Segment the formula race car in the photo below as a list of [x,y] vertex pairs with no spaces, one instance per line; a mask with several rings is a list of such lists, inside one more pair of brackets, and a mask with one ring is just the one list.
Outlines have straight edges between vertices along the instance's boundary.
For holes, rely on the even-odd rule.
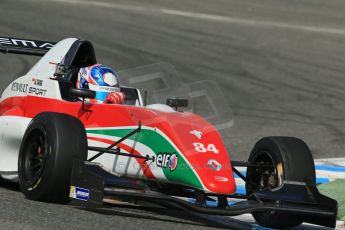
[[[104,198],[128,200],[139,200],[172,205],[200,213],[229,216],[251,213],[259,225],[267,227],[279,228],[297,226],[304,222],[335,228],[338,202],[319,193],[316,185],[315,168],[310,150],[302,140],[291,137],[264,137],[256,143],[247,162],[230,161],[226,148],[217,129],[204,119],[193,113],[185,111],[181,108],[188,105],[188,100],[174,97],[168,98],[165,104],[146,105],[145,98],[137,87],[121,86],[126,99],[124,104],[93,104],[87,100],[95,97],[95,93],[91,90],[75,88],[78,71],[81,67],[97,64],[93,45],[88,41],[72,38],[65,39],[57,43],[13,38],[0,37],[0,52],[8,53],[43,56],[28,73],[12,82],[3,92],[0,104],[0,175],[2,179],[19,182],[21,190],[28,199],[58,203],[74,202],[86,206],[98,206],[103,204]],[[236,193],[235,174],[245,181],[246,194]],[[245,175],[235,167],[247,167]],[[208,206],[210,200],[217,201],[217,206]],[[228,202],[235,198],[238,202]]]

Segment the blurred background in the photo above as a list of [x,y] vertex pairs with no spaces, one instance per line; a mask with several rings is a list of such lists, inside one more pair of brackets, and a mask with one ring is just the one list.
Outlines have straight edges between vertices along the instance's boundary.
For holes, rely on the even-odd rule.
[[[167,62],[175,66],[181,79],[186,83],[203,80],[211,80],[218,83],[226,98],[227,105],[232,109],[235,119],[232,128],[221,133],[233,158],[246,159],[255,141],[264,136],[275,135],[296,136],[305,140],[310,146],[316,158],[345,156],[345,76],[344,72],[345,62],[345,2],[341,0],[317,0],[287,1],[265,0],[261,1],[249,0],[240,1],[230,0],[179,0],[175,1],[155,0],[116,0],[90,1],[84,0],[0,0],[1,35],[4,36],[53,41],[58,41],[67,37],[75,37],[92,41],[95,47],[98,62],[119,70],[127,69],[159,62]],[[0,55],[0,83],[2,89],[18,76],[25,73],[37,60],[37,58],[13,55]]]

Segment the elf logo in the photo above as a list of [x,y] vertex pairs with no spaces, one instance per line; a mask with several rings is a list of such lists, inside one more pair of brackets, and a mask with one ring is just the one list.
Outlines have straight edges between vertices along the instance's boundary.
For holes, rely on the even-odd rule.
[[172,171],[175,170],[178,164],[178,155],[177,157],[176,153],[171,153],[161,152],[163,153],[158,153],[156,160],[156,165],[161,168],[169,168],[171,172]]

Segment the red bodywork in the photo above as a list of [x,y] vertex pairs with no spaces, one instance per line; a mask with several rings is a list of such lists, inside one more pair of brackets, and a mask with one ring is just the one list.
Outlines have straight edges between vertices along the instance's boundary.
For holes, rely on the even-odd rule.
[[[24,96],[7,98],[0,103],[0,116],[18,116],[32,118],[42,112],[56,112],[68,114],[76,117],[80,119],[86,128],[105,127],[134,126],[138,125],[139,121],[145,126],[157,128],[163,132],[182,152],[185,157],[194,169],[201,181],[206,191],[222,194],[230,194],[234,193],[236,188],[229,157],[218,131],[204,119],[194,114],[186,112],[174,112],[170,113],[147,109],[140,107],[121,105],[97,104],[86,104],[86,108],[92,110],[92,112],[83,111],[81,102],[71,102],[47,98],[31,96]],[[203,143],[206,147],[210,142],[216,146],[219,153],[209,152],[203,153],[197,152],[193,143]],[[210,158],[222,165],[222,169],[218,171],[209,167],[209,162]],[[203,133],[202,139],[190,133],[193,130],[197,130]],[[148,175],[149,179],[154,179]]]

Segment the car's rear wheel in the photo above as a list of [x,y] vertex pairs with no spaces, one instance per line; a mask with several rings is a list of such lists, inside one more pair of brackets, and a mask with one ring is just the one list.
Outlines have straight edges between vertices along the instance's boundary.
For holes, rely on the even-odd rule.
[[29,199],[48,202],[65,203],[69,201],[69,190],[73,159],[87,160],[87,142],[85,128],[79,119],[65,114],[55,113],[50,113],[46,112],[38,115],[32,120],[24,135],[20,150],[18,162],[18,170],[20,187],[25,196]]
[[[249,158],[248,162],[259,162],[266,163],[266,165],[272,165],[272,167],[266,167],[262,169],[250,167],[248,167],[246,178],[249,183],[246,184],[247,195],[259,190],[270,190],[281,186],[284,181],[289,181],[306,182],[315,186],[316,181],[314,164],[311,152],[306,144],[302,140],[291,137],[266,137],[257,142],[252,151]],[[283,228],[292,227],[300,225],[303,221],[302,217],[294,214],[274,211],[265,211],[263,212],[253,212],[252,215],[259,224],[265,227],[276,228]]]

